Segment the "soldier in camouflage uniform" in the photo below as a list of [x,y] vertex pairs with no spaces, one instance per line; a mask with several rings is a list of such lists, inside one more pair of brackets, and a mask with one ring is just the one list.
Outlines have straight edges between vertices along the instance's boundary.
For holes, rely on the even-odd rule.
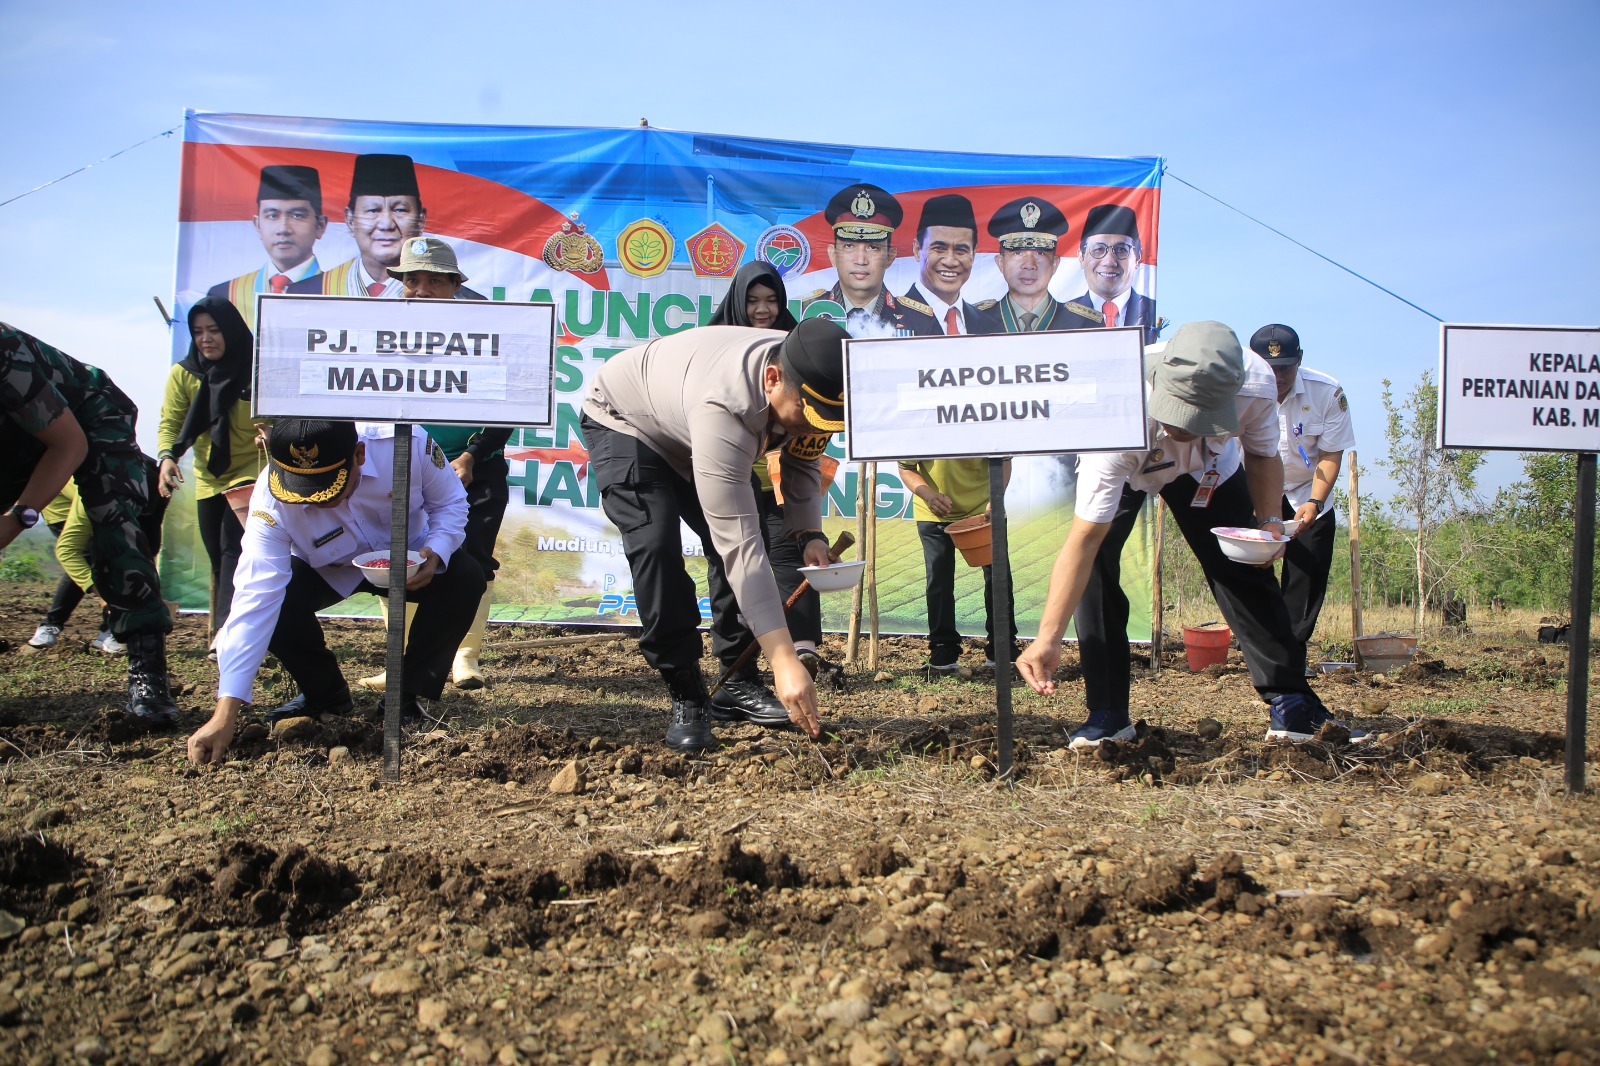
[[153,551],[139,523],[149,495],[145,464],[135,436],[136,407],[102,370],[79,362],[26,333],[0,321],[0,453],[11,457],[0,476],[0,507],[10,507],[0,518],[0,549],[38,521],[38,511],[50,502],[70,477],[74,480],[93,529],[92,567],[97,591],[110,607],[112,633],[129,648],[129,712],[157,724],[170,724],[178,715],[168,690],[164,640],[172,625],[163,599]]

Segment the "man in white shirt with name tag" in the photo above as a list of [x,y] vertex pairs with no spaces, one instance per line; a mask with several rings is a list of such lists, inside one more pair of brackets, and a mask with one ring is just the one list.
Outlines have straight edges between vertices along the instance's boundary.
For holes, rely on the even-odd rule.
[[[1255,566],[1227,559],[1210,530],[1219,526],[1257,526],[1282,535],[1283,468],[1279,459],[1276,388],[1270,369],[1253,352],[1245,354],[1232,330],[1219,322],[1185,324],[1162,351],[1146,354],[1151,447],[1145,451],[1080,456],[1074,520],[1053,569],[1037,639],[1017,661],[1022,677],[1040,694],[1052,694],[1068,617],[1075,617],[1089,721],[1070,735],[1073,749],[1093,748],[1106,739],[1133,739],[1129,712],[1130,658],[1127,637],[1128,601],[1120,586],[1120,554],[1149,491],[1160,492],[1202,567],[1211,590],[1239,641],[1256,690],[1270,706],[1269,738],[1308,740],[1333,718],[1305,682],[1305,643],[1294,638],[1272,566]],[[1352,741],[1366,736],[1352,729]]]
[[[251,700],[255,675],[269,650],[301,688],[301,694],[269,715],[269,719],[349,713],[354,708],[337,659],[327,646],[316,613],[361,590],[387,596],[387,590],[369,584],[352,562],[356,555],[389,548],[396,437],[371,435],[361,438],[352,422],[280,417],[269,436],[269,462],[253,489],[236,578],[232,613],[218,636],[219,696],[212,719],[188,740],[189,758],[196,763],[221,762],[236,730],[241,706]],[[424,556],[418,572],[406,583],[407,599],[418,603],[418,615],[405,650],[403,713],[412,718],[421,714],[420,699],[437,700],[486,585],[482,569],[469,553],[457,552],[463,540],[468,505],[465,489],[434,441],[421,432],[412,437],[408,547]]]

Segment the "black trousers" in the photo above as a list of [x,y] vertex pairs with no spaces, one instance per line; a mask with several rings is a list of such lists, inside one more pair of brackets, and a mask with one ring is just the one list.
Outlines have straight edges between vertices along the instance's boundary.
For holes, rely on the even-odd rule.
[[[1265,701],[1286,693],[1310,693],[1305,676],[1305,642],[1295,637],[1274,570],[1231,561],[1222,552],[1210,530],[1218,526],[1254,526],[1254,512],[1243,467],[1218,487],[1207,509],[1190,506],[1199,483],[1186,474],[1163,488],[1161,494],[1201,567],[1211,591],[1241,647],[1255,688]],[[1125,487],[1109,532],[1095,559],[1087,587],[1074,616],[1085,683],[1085,701],[1090,710],[1127,711],[1129,701],[1131,661],[1127,631],[1130,604],[1120,585],[1120,555],[1147,494]]]
[[213,636],[220,631],[230,612],[234,588],[234,577],[241,553],[243,527],[234,513],[227,497],[221,493],[196,501],[199,534],[210,564],[211,584],[214,596],[210,630]]
[[[404,695],[438,699],[449,674],[456,649],[470,627],[486,585],[481,567],[469,552],[456,551],[447,569],[437,573],[425,588],[407,593],[405,599],[419,606],[404,651]],[[344,599],[305,561],[295,556],[291,561],[291,576],[269,646],[314,708],[336,705],[349,699],[349,690],[336,657],[328,647],[316,613]],[[388,590],[363,582],[356,591],[387,597]]]
[[749,632],[738,618],[736,601],[713,543],[695,487],[642,440],[614,431],[584,416],[580,426],[590,454],[590,476],[596,479],[604,514],[621,532],[641,624],[640,649],[650,666],[661,671],[698,668],[704,645],[699,630],[701,618],[696,587],[685,566],[680,521],[700,536],[707,563],[713,622],[713,648],[726,667],[731,665],[745,645],[740,636]]
[[[961,637],[957,626],[954,587],[958,550],[946,531],[948,523],[919,521],[917,525],[925,562],[925,590],[930,658],[936,663],[951,663],[960,657]],[[996,636],[993,601],[993,566],[982,566],[986,637],[986,657],[995,658]],[[1014,613],[1005,620],[1008,639],[1015,645],[1017,633]]]
[[[1324,600],[1333,558],[1336,534],[1336,521],[1332,515],[1320,514],[1309,530],[1291,542],[1286,551],[1282,567],[1280,585],[1295,638],[1303,644],[1310,644]],[[1283,503],[1284,519],[1292,519],[1295,509],[1286,497]]]
[[508,463],[503,456],[498,456],[475,465],[472,483],[465,488],[469,506],[465,530],[465,538],[459,551],[469,553],[477,560],[486,580],[492,582],[499,563],[494,554],[497,539],[509,501]]

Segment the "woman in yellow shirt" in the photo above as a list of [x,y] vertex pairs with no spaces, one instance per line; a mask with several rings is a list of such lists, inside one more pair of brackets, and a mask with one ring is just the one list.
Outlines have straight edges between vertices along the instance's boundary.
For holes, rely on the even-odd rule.
[[224,298],[208,296],[196,302],[187,315],[192,344],[185,359],[172,367],[166,385],[158,433],[160,494],[169,498],[184,479],[177,460],[192,447],[194,452],[194,473],[200,536],[210,561],[212,583],[210,629],[213,640],[229,612],[243,529],[225,494],[253,484],[263,465],[250,415],[251,358],[255,340],[236,308]]

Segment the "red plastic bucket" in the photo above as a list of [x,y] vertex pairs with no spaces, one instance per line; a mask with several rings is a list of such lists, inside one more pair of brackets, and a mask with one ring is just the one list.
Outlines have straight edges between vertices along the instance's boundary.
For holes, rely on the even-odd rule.
[[1199,672],[1212,665],[1220,665],[1226,662],[1232,635],[1228,626],[1212,625],[1198,628],[1184,626],[1183,633],[1186,654],[1191,671]]

